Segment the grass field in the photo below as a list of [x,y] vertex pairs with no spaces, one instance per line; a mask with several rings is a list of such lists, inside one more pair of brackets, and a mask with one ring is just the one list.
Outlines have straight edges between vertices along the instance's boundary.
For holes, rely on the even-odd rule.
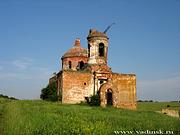
[[[47,102],[38,100],[36,101],[26,100],[22,100],[12,101],[4,99],[0,99],[0,134],[9,135],[34,135],[38,134],[47,135],[69,135],[73,134],[84,135],[100,135],[123,134],[131,134],[130,131],[131,131],[135,134],[140,131],[157,131],[161,130],[162,132],[171,131],[176,135],[180,134],[180,119],[168,116],[154,112],[154,111],[158,111],[165,107],[168,104],[176,107],[180,106],[179,103],[138,103],[138,110],[136,111],[117,109],[110,107],[106,108],[96,107],[92,107],[85,105],[66,105],[58,103]],[[115,132],[117,131],[124,131],[122,132]]]
[[[180,103],[174,102],[139,102],[138,105],[138,111],[160,111],[165,108],[174,109],[175,110],[179,110],[180,112]],[[170,105],[169,106],[169,107],[166,106]]]

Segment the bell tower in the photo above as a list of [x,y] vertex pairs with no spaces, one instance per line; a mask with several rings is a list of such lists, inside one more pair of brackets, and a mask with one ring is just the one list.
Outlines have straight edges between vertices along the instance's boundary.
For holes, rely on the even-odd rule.
[[88,42],[88,64],[91,65],[107,65],[107,61],[108,49],[108,38],[106,34],[101,32],[98,32],[98,31],[94,29],[90,29],[89,32],[89,34],[87,38]]

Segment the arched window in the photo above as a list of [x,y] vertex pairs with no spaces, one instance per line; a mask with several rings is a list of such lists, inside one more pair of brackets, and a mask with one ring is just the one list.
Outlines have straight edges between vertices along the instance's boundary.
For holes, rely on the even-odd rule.
[[88,57],[90,57],[90,44],[88,44]]
[[84,62],[82,60],[79,64],[79,68],[82,69],[84,68]]
[[101,43],[99,45],[99,56],[102,56],[103,58],[104,54],[104,45],[105,44]]
[[108,89],[106,93],[107,106],[108,105],[113,105],[113,103],[112,90],[110,89]]
[[69,64],[69,69],[73,68],[72,67],[72,62],[70,60],[68,64]]

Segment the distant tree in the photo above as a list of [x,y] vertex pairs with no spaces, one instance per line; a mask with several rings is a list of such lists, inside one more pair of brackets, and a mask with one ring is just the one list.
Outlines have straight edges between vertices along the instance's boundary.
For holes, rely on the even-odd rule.
[[6,95],[0,94],[0,97],[4,98],[8,98],[6,99],[10,98]]
[[9,99],[13,100],[17,100],[17,99],[13,97],[9,97]]
[[4,98],[14,100],[19,100],[14,97],[10,97],[6,95],[0,94],[0,99],[1,97]]
[[155,102],[153,100],[149,100],[149,102]]
[[144,102],[142,100],[138,100],[137,102]]
[[152,100],[139,100],[136,102],[155,102]]
[[54,82],[52,83],[47,85],[47,87],[42,89],[41,92],[40,98],[43,100],[52,101],[58,101],[57,91],[57,87],[56,82]]

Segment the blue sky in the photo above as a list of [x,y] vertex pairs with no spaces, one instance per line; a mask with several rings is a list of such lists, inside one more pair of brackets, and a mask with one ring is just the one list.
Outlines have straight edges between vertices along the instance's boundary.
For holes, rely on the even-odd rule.
[[12,96],[23,99],[34,99],[39,98],[40,90],[47,85],[48,79],[53,72],[58,72],[61,67],[61,56],[73,45],[74,41],[77,37],[81,39],[81,44],[87,48],[87,43],[86,38],[90,28],[95,28],[100,31],[104,31],[112,22],[116,23],[107,33],[109,37],[109,42],[108,63],[114,72],[125,73],[135,73],[137,76],[137,91],[138,99],[149,99],[163,101],[176,100],[180,100],[180,16],[180,0],[93,0],[89,1],[79,0],[76,1],[72,0],[38,0],[1,0],[0,3],[0,93],[6,94]]

